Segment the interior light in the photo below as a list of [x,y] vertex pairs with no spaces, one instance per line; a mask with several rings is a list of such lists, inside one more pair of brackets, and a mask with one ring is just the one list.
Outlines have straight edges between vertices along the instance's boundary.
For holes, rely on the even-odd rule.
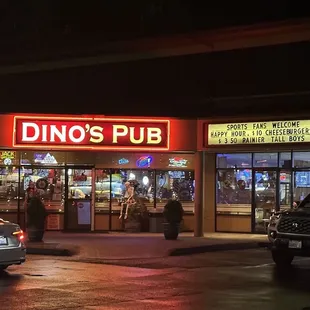
[[146,176],[144,176],[142,180],[143,185],[146,185],[144,186],[148,185],[149,181],[149,178]]
[[129,179],[131,180],[135,180],[135,174],[131,173],[129,175]]
[[72,174],[72,169],[68,169],[68,175],[71,176]]

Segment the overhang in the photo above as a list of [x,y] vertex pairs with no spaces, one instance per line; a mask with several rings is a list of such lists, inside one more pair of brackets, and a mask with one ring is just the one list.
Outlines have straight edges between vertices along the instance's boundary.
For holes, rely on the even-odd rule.
[[77,57],[75,53],[71,56],[61,60],[54,60],[51,58],[46,61],[36,61],[28,59],[22,64],[14,65],[6,65],[0,66],[0,75],[13,74],[29,72],[55,70],[60,69],[123,62],[187,55],[225,51],[291,43],[310,41],[310,19],[306,19],[256,25],[244,27],[238,27],[201,32],[171,36],[119,42],[106,43],[102,46],[98,46],[95,50],[79,50],[80,53],[92,54],[95,56],[85,57]]

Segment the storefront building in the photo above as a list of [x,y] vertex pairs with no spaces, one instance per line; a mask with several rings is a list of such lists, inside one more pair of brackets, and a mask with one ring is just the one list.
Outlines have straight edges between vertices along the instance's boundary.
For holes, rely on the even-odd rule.
[[241,120],[221,121],[199,120],[198,125],[199,130],[198,143],[198,149],[203,152],[204,162],[204,183],[203,187],[204,193],[204,215],[203,219],[204,231],[231,232],[242,232],[265,233],[271,213],[275,210],[283,210],[291,207],[294,201],[300,201],[310,193],[310,121],[296,118],[291,120],[268,119],[264,120],[252,120],[248,122]]
[[119,219],[120,211],[120,200],[124,192],[124,181],[135,179],[139,184],[138,193],[151,215],[161,211],[168,199],[175,198],[181,201],[185,210],[183,229],[187,231],[194,231],[195,160],[197,124],[194,120],[135,118],[111,118],[102,116],[38,115],[0,115],[0,217],[24,225],[25,221],[24,204],[25,192],[30,181],[36,182],[40,190],[49,214],[47,222],[47,230],[88,231],[119,231],[123,229],[122,223]]

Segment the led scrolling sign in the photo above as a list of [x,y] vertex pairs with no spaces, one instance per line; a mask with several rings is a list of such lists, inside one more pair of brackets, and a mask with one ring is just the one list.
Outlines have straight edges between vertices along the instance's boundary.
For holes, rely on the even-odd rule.
[[45,117],[24,117],[14,116],[14,126],[13,147],[26,148],[32,147],[39,148],[67,149],[102,150],[169,150],[170,128],[170,120],[144,119],[99,118],[73,118],[57,117],[53,118]]

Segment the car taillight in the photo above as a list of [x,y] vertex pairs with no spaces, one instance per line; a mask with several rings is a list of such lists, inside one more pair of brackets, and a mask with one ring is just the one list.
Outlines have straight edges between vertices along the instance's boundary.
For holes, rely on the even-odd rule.
[[16,231],[11,234],[16,237],[19,241],[23,241],[24,239],[24,234],[22,230],[18,230],[20,231]]

